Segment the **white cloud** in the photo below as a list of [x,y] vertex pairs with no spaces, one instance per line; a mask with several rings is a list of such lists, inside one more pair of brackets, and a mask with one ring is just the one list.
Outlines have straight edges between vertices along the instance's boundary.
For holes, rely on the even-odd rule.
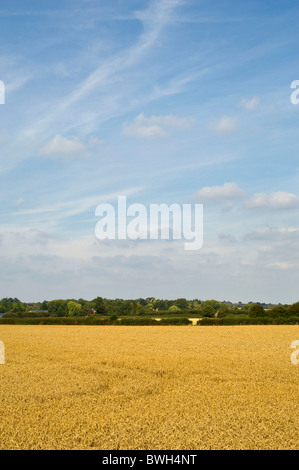
[[214,201],[223,201],[221,200],[230,201],[245,197],[245,192],[234,182],[224,183],[224,186],[207,186],[202,188],[196,195],[196,199],[202,199]]
[[48,142],[41,148],[40,152],[42,155],[55,156],[64,156],[87,155],[90,150],[95,148],[102,144],[103,144],[103,140],[101,140],[96,137],[92,137],[85,143],[79,140],[79,138],[74,136],[69,138],[64,137],[58,134],[53,139]]
[[20,75],[21,76],[18,76],[8,83],[5,84],[5,91],[9,93],[12,92],[20,90],[29,80],[30,79],[28,76],[24,76]]
[[45,144],[41,150],[41,154],[46,155],[72,155],[85,154],[87,150],[87,146],[83,143],[76,137],[67,138],[60,135],[56,135],[52,140]]
[[252,97],[254,98],[247,100],[249,99],[243,99],[241,102],[241,104],[246,110],[251,111],[257,108],[259,104],[259,98],[257,97]]
[[260,193],[254,195],[250,200],[246,202],[244,206],[245,208],[254,209],[281,210],[285,209],[298,208],[299,206],[299,199],[296,195],[286,192],[280,191],[278,192],[274,192],[270,194]]
[[223,116],[222,118],[210,125],[210,128],[215,131],[222,134],[225,134],[233,132],[237,129],[238,123],[238,119],[234,117]]
[[135,136],[141,138],[159,138],[168,136],[166,129],[173,128],[183,130],[188,129],[191,125],[193,121],[188,118],[183,118],[173,115],[155,116],[147,117],[142,113],[136,117],[133,122],[129,124],[125,123],[123,127],[123,131],[125,135],[131,136]]
[[273,262],[275,263],[271,263],[266,266],[271,267],[276,267],[280,269],[284,269],[283,270],[287,269],[291,267],[291,264],[290,264],[286,262]]

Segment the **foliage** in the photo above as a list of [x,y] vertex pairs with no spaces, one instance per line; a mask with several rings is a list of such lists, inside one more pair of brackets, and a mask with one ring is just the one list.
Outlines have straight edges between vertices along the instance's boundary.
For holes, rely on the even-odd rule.
[[181,310],[177,307],[179,306],[173,305],[172,306],[168,308],[169,312],[178,312]]
[[68,313],[68,315],[72,317],[75,316],[80,316],[80,315],[82,312],[82,306],[80,303],[73,301],[71,301],[67,303]]
[[265,316],[265,312],[263,306],[261,305],[256,304],[252,304],[249,309],[249,316],[252,318],[261,317]]
[[293,316],[299,316],[299,302],[297,302],[289,306],[288,307],[286,310],[286,316],[290,317]]
[[91,300],[79,299],[58,299],[49,301],[25,303],[16,298],[2,298],[0,301],[0,314],[10,318],[58,317],[62,318],[67,317],[73,317],[77,318],[81,317],[100,316],[110,317],[114,315],[118,317],[142,317],[157,316],[161,317],[178,316],[187,318],[192,316],[196,316],[206,318],[216,318],[220,319],[240,316],[240,322],[244,314],[249,315],[251,319],[267,317],[279,320],[280,322],[291,317],[295,318],[299,316],[299,302],[289,305],[285,305],[279,304],[275,305],[250,302],[244,304],[240,302],[234,303],[227,301],[219,301],[214,299],[206,300],[178,298],[174,300],[160,299],[156,299],[153,297],[134,299],[109,299],[99,296]]
[[175,301],[175,306],[176,306],[181,310],[188,309],[189,304],[188,303],[186,299],[184,298],[180,298]]
[[201,309],[200,311],[202,316],[204,317],[208,317],[210,318],[215,316],[215,311],[211,304],[205,304]]
[[162,318],[159,323],[163,325],[186,325],[191,324],[190,320],[188,318],[182,317],[176,317],[174,318]]
[[63,317],[68,315],[68,311],[67,302],[66,300],[58,299],[59,300],[54,300],[49,302],[48,305],[48,311],[50,315],[50,316],[54,316]]
[[96,314],[101,315],[105,315],[107,312],[107,308],[104,301],[102,297],[98,297],[93,301]]

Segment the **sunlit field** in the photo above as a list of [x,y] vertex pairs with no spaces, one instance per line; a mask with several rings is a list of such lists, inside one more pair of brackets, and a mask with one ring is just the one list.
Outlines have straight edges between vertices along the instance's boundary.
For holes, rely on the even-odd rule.
[[5,344],[5,364],[0,366],[0,449],[83,449],[170,450],[233,449],[299,449],[298,439],[299,365],[292,365],[290,344],[299,337],[299,326],[233,326],[211,327],[189,326],[14,326],[0,325],[0,338]]

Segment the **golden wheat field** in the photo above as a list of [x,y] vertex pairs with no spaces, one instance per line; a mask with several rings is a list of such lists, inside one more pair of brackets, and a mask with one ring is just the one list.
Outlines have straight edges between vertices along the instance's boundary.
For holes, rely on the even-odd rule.
[[162,326],[16,326],[0,325],[0,338],[5,344],[6,361],[0,368],[0,449],[61,449],[190,450],[219,449],[298,449],[299,365],[293,365],[290,360],[290,343],[299,338],[299,326],[234,326],[230,327]]

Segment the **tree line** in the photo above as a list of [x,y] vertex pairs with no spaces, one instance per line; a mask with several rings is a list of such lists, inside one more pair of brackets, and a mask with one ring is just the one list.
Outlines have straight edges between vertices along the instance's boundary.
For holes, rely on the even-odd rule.
[[2,298],[0,301],[0,313],[4,317],[83,317],[93,316],[126,317],[162,315],[180,316],[178,315],[196,316],[204,318],[217,319],[233,317],[256,318],[288,318],[292,317],[299,318],[299,302],[291,304],[270,304],[250,302],[246,303],[239,302],[235,303],[227,301],[191,299],[181,298],[172,300],[151,298],[127,299],[108,299],[99,296],[91,300],[79,299],[59,299],[48,301],[28,303],[22,302],[16,298]]

